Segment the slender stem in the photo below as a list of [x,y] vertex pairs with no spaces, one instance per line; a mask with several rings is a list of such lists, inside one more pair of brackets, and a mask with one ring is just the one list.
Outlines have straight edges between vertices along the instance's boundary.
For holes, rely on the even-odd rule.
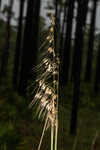
[[[55,132],[55,150],[57,150],[57,146],[58,136],[58,105],[59,91],[59,66],[58,69],[58,77],[57,81],[58,79],[57,86],[56,85],[54,82],[54,88],[56,92],[57,96],[56,109],[57,113],[56,111],[56,119]],[[53,62],[56,63],[55,57],[55,53],[56,43],[57,42],[53,41],[54,50],[53,55]],[[55,30],[55,19],[52,15],[52,23]],[[53,80],[56,80],[55,74],[53,77]],[[55,39],[55,36],[54,38],[55,34],[53,32],[53,39]],[[58,63],[58,65],[59,65],[59,64]],[[54,70],[55,72],[55,69]]]
[[58,136],[58,120],[56,120],[56,124],[55,131],[55,150],[57,150],[57,146]]
[[54,125],[51,125],[51,150],[53,150],[54,144]]
[[40,150],[40,149],[42,142],[45,131],[48,119],[48,117],[47,117],[45,122],[42,134],[38,148],[38,150]]
[[[57,141],[58,141],[58,100],[59,100],[59,69],[61,69],[59,68],[59,62],[58,62],[58,79],[57,80],[58,80],[58,82],[57,82],[57,106],[56,107],[57,107],[57,113],[56,113],[56,129],[55,129],[55,150],[57,150]],[[59,61],[59,60],[58,60]]]

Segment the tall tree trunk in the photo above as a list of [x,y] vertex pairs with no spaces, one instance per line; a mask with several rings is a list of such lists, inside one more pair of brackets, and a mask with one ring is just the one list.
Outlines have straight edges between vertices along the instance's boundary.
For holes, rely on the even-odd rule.
[[0,7],[1,9],[2,0],[0,0]]
[[10,25],[12,14],[13,1],[14,2],[13,0],[10,0],[9,4],[9,8],[7,14],[7,23],[6,27],[5,40],[5,46],[4,51],[2,55],[1,67],[0,74],[0,78],[4,77],[5,76],[6,76],[8,69],[8,61],[9,55],[10,41],[10,36],[11,26]]
[[61,32],[60,45],[60,51],[61,61],[63,56],[62,52],[64,48],[63,45],[64,47],[64,38],[65,34],[64,36],[65,33],[66,25],[67,11],[67,0],[66,1],[64,7],[64,11],[63,12],[64,14],[61,28]]
[[66,35],[65,39],[66,37],[64,44],[63,61],[62,59],[62,76],[61,74],[62,78],[62,84],[65,85],[67,83],[69,70],[70,59],[71,49],[71,43],[72,29],[73,17],[74,13],[73,15],[74,10],[74,6],[75,0],[70,0],[69,3],[68,7],[67,22]]
[[99,91],[100,77],[100,43],[99,45],[98,52],[97,59],[96,72],[95,77],[94,90],[97,95]]
[[22,35],[22,29],[23,19],[24,5],[25,0],[20,0],[19,4],[20,6],[19,19],[18,26],[17,37],[16,41],[15,56],[14,63],[13,78],[13,86],[16,87],[17,87],[18,83],[18,79],[19,69],[20,60],[21,54],[21,49]]
[[67,0],[65,2],[65,3],[63,11],[64,15],[63,16],[62,26],[60,26],[60,41],[59,52],[60,62],[61,60],[60,67],[60,84],[62,88],[62,65],[63,51],[64,47],[65,35],[66,26],[67,22],[66,24],[67,14],[67,9],[68,11],[67,4]]
[[62,24],[61,15],[63,8],[62,10],[62,5],[60,5],[58,11],[59,24],[60,29],[61,27],[61,22]]
[[60,0],[55,0],[55,15],[57,19],[58,17],[58,13],[59,15],[58,10],[58,1]]
[[38,35],[38,30],[39,20],[40,4],[40,0],[36,1],[38,0],[28,0],[27,13],[26,21],[25,26],[24,35],[24,39],[22,53],[22,61],[21,66],[20,79],[19,88],[19,92],[24,95],[26,94],[27,85],[28,81],[29,80],[33,78],[34,81],[34,73],[32,76],[32,68],[36,65],[36,61],[38,48],[37,49]]
[[90,82],[91,80],[92,74],[91,76],[92,71],[92,67],[93,57],[94,41],[95,26],[96,19],[96,15],[97,1],[99,0],[93,0],[93,9],[91,17],[90,31],[89,36],[89,40],[87,54],[86,70],[85,75],[85,81],[86,81]]
[[76,27],[75,40],[74,50],[73,59],[74,68],[73,73],[74,73],[73,76],[74,85],[72,86],[74,87],[73,91],[73,93],[74,91],[73,96],[72,113],[71,118],[70,133],[72,134],[76,134],[77,124],[78,107],[79,100],[80,90],[80,83],[81,71],[82,55],[84,40],[84,25],[86,21],[87,11],[86,12],[87,4],[88,6],[87,0],[78,0],[78,6],[77,23]]
[[[82,20],[82,27],[85,32],[85,28],[86,28],[86,18],[87,18],[87,13],[88,13],[88,5],[90,0],[84,1],[84,9],[83,9],[82,19],[81,20]],[[73,79],[75,71],[76,72],[75,63],[74,62],[75,55],[78,55],[76,54],[76,51],[73,52],[74,54],[73,54],[73,61],[72,61],[72,72],[71,72],[71,80]],[[82,20],[83,19],[83,20]]]

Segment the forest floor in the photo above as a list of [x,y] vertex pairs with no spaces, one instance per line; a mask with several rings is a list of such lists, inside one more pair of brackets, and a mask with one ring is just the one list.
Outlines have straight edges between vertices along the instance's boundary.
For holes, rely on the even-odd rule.
[[[20,96],[15,92],[11,89],[9,88],[3,89],[4,88],[0,89],[0,145],[1,150],[36,150],[38,146],[39,142],[41,136],[44,123],[36,117],[34,110],[32,111],[28,109],[28,105],[30,101]],[[62,97],[63,103],[62,107],[59,101],[59,121],[58,150],[91,150],[91,146],[97,132],[100,133],[100,96],[96,97],[93,93],[89,85],[86,86],[83,84],[81,89],[85,89],[84,92],[81,90],[78,116],[78,120],[77,135],[73,136],[69,134],[70,124],[71,111],[72,97],[72,86],[68,86],[68,87],[63,89],[63,95]],[[50,129],[45,133],[41,149],[42,150],[49,150],[50,148]]]

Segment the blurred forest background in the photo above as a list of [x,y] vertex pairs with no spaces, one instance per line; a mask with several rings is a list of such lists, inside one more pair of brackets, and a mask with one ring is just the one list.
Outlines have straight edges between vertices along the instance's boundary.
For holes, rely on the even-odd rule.
[[[0,150],[36,150],[39,143],[40,137],[42,132],[43,124],[41,120],[37,120],[34,110],[29,110],[28,106],[34,95],[32,92],[34,88],[34,82],[36,79],[36,75],[33,69],[40,61],[45,50],[45,48],[39,50],[39,48],[46,38],[48,34],[48,30],[50,25],[50,12],[54,13],[56,17],[56,27],[57,51],[59,54],[61,64],[60,65],[60,88],[59,111],[59,129],[58,150],[100,150],[100,31],[96,26],[96,22],[99,17],[97,19],[97,9],[100,4],[98,0],[44,0],[8,0],[4,4],[4,0],[0,0]],[[47,131],[47,134],[45,135],[41,149],[46,150],[50,150],[50,131]],[[18,7],[15,7],[16,2]],[[15,16],[17,12],[18,17]]]

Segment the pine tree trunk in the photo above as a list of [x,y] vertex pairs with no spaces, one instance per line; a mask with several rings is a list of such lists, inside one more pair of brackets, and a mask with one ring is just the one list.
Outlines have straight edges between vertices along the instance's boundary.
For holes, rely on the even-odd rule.
[[66,1],[66,2],[64,6],[64,13],[63,11],[64,14],[61,28],[61,32],[60,45],[60,51],[61,61],[63,57],[63,56],[62,52],[64,48],[64,38],[65,34],[64,36],[65,32],[64,34],[66,26],[67,10],[67,0]]
[[35,0],[30,0],[28,1],[27,14],[25,26],[24,35],[24,39],[22,53],[22,61],[21,66],[20,79],[19,88],[19,92],[24,95],[26,94],[27,84],[28,84],[28,80],[32,79],[35,80],[35,77],[33,73],[32,75],[32,68],[36,65],[38,46],[37,47],[38,43],[37,45],[38,39],[38,32],[39,20],[40,4],[40,0],[36,1],[38,0],[33,1]]
[[0,0],[0,7],[1,9],[2,0]]
[[[84,2],[84,7],[82,16],[81,21],[82,19],[82,27],[85,32],[86,22],[86,21],[88,10],[88,8],[89,0],[85,1]],[[74,65],[74,60],[76,53],[75,49],[73,52],[73,57],[72,66],[71,79],[72,81],[75,71],[76,73],[75,63]]]
[[75,0],[70,0],[69,3],[68,7],[67,22],[66,35],[65,39],[66,37],[64,44],[63,61],[62,59],[62,84],[65,85],[67,83],[68,79],[69,68],[70,62],[71,47],[71,43],[72,29],[73,17],[74,13],[73,15],[74,10],[74,6]]
[[100,43],[99,45],[98,52],[97,59],[96,72],[95,77],[94,90],[97,95],[99,91],[100,77]]
[[67,8],[68,10],[67,5],[67,0],[66,1],[64,7],[63,13],[64,13],[62,24],[62,26],[60,26],[60,33],[61,31],[60,36],[60,43],[59,50],[60,48],[59,52],[60,62],[61,60],[60,67],[60,85],[62,88],[62,67],[63,53],[64,45],[65,37],[66,23],[67,25],[66,21],[67,17]]
[[73,73],[73,83],[74,81],[73,89],[74,87],[73,91],[73,93],[74,91],[73,96],[72,113],[71,118],[70,133],[72,134],[76,134],[77,130],[77,121],[78,109],[79,99],[80,91],[80,87],[81,71],[82,55],[84,40],[84,28],[83,28],[86,21],[87,11],[86,12],[87,4],[88,6],[87,0],[79,0],[78,2],[78,6],[77,23],[76,27],[75,40],[74,50],[73,59],[74,68]]
[[22,30],[23,18],[24,4],[25,0],[20,0],[19,4],[20,3],[19,21],[18,24],[17,38],[16,41],[15,56],[14,63],[13,78],[13,86],[16,87],[17,87],[18,83],[19,68],[20,62],[21,53],[21,49],[22,35]]
[[85,75],[85,80],[86,82],[90,82],[92,77],[92,69],[93,55],[94,44],[94,40],[95,28],[96,16],[97,2],[99,0],[93,0],[93,9],[91,17],[90,31],[89,36],[89,40],[87,54],[86,70]]
[[7,23],[6,28],[5,39],[5,43],[6,41],[4,51],[2,55],[1,67],[0,74],[0,78],[5,77],[7,75],[8,69],[8,61],[9,55],[10,41],[10,36],[11,28],[10,24],[12,15],[12,11],[13,3],[15,1],[11,0],[10,0],[9,7],[9,9],[7,13]]

